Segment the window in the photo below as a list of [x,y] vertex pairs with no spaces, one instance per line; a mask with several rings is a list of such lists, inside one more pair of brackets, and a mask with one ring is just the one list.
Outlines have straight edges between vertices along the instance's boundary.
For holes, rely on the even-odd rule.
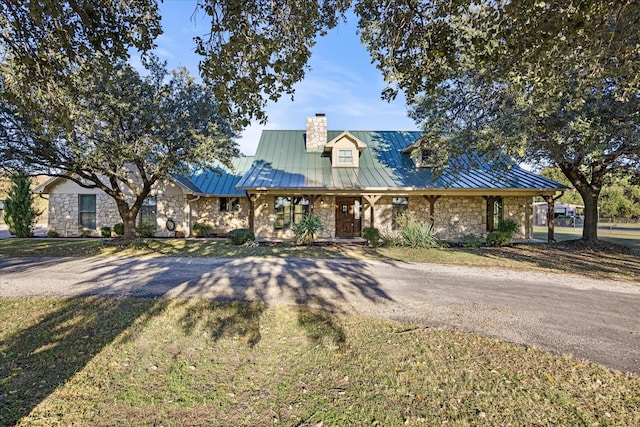
[[338,163],[341,164],[345,165],[349,165],[353,164],[353,150],[349,149],[339,149],[338,152]]
[[155,230],[157,226],[157,196],[149,196],[145,198],[141,207],[139,216],[140,218],[139,225],[142,227],[147,227],[151,228]]
[[79,195],[79,206],[78,210],[79,214],[79,225],[84,228],[95,230],[96,228],[96,195]]
[[223,197],[221,198],[220,199],[220,212],[236,212],[240,210],[240,202],[238,197]]
[[310,202],[308,198],[304,196],[299,196],[297,197],[276,197],[275,204],[276,221],[275,222],[275,229],[279,229],[286,230],[290,228],[291,224],[299,222],[310,210]]
[[498,197],[486,197],[487,203],[487,216],[486,220],[487,224],[487,231],[492,232],[497,229],[498,225],[500,221],[503,217],[503,202],[502,197],[496,196]]
[[408,208],[408,197],[392,197],[392,230],[396,230],[400,228],[398,222],[398,216],[406,212]]
[[291,224],[291,197],[276,197],[275,202],[275,229],[286,230],[290,228]]
[[302,196],[303,197],[294,197],[293,222],[294,224],[299,222],[305,215],[309,213],[309,205],[310,205],[309,201],[306,197]]

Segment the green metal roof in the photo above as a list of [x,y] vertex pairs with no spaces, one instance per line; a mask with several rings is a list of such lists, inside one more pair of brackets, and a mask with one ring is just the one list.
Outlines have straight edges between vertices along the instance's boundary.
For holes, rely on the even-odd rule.
[[188,177],[173,177],[181,184],[195,193],[205,195],[222,197],[244,195],[244,191],[236,188],[237,185],[241,178],[249,169],[253,163],[254,157],[236,157],[231,160],[233,168],[229,168],[220,163],[216,166],[208,169],[198,170]]
[[[237,185],[238,189],[246,190],[267,189],[332,191],[349,190],[376,191],[442,189],[527,189],[564,190],[568,187],[525,170],[516,165],[507,171],[495,171],[490,164],[477,168],[458,168],[455,174],[446,170],[437,178],[429,168],[416,168],[409,156],[401,152],[422,136],[419,131],[348,131],[351,135],[362,141],[368,147],[360,154],[359,167],[332,167],[330,155],[326,153],[305,151],[305,130],[265,130],[262,134],[253,164]],[[328,131],[328,141],[340,135],[343,131]],[[454,159],[458,163],[464,163],[465,159]]]

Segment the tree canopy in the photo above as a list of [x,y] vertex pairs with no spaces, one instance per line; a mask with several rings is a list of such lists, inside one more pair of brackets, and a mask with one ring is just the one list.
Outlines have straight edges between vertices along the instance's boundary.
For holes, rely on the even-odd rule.
[[5,124],[0,135],[0,154],[6,167],[28,167],[31,173],[40,173],[52,176],[63,176],[86,188],[98,188],[114,199],[125,225],[125,237],[132,237],[139,208],[155,183],[171,174],[188,172],[190,168],[210,165],[215,161],[229,162],[230,157],[238,154],[230,124],[219,114],[214,96],[210,89],[194,81],[185,70],[169,73],[164,65],[153,57],[145,63],[150,75],[143,77],[131,66],[121,61],[115,64],[111,71],[77,78],[75,95],[66,97],[64,102],[70,117],[59,122],[57,113],[49,116],[52,106],[44,101],[37,105],[30,96],[23,99],[29,108],[14,101],[0,103],[0,119]]
[[[640,4],[633,0],[451,0],[313,0],[309,1],[263,0],[244,2],[225,0],[194,0],[194,10],[211,18],[210,32],[195,39],[196,52],[201,55],[200,73],[215,97],[219,113],[238,130],[254,119],[266,120],[266,104],[294,91],[294,84],[303,78],[316,37],[333,28],[354,4],[362,40],[390,86],[382,94],[390,100],[402,89],[411,107],[412,115],[443,150],[453,153],[464,148],[485,154],[501,155],[559,167],[582,196],[586,213],[583,239],[597,239],[597,202],[605,177],[623,171],[640,175],[639,119],[640,87]],[[29,2],[1,0],[0,71],[4,114],[26,117],[41,112],[41,121],[29,131],[49,132],[50,121],[66,132],[65,137],[76,137],[78,111],[71,99],[81,99],[78,83],[85,77],[106,71],[127,59],[130,48],[148,52],[161,30],[157,0],[80,1],[76,0]]]
[[372,54],[372,58],[389,83],[385,96],[391,98],[401,89],[412,106],[411,115],[424,127],[427,138],[435,139],[444,150],[452,153],[474,151],[498,156],[503,153],[517,160],[559,167],[583,198],[586,216],[583,238],[589,240],[597,239],[597,202],[605,177],[618,173],[640,173],[640,72],[640,4],[629,0],[545,1],[486,1],[464,0],[450,2],[405,0],[397,2],[360,1],[357,6],[363,40]]

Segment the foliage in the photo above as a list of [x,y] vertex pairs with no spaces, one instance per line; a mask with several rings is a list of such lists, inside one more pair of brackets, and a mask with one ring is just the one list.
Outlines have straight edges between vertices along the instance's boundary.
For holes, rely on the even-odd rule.
[[402,245],[414,248],[435,248],[440,246],[435,236],[435,232],[431,223],[423,223],[418,220],[412,212],[405,212],[396,216],[396,222],[400,229],[400,234],[402,238]]
[[237,121],[240,126],[247,126],[253,118],[264,122],[266,118],[264,111],[268,101],[277,101],[282,94],[293,95],[293,85],[303,78],[316,38],[337,25],[341,17],[350,5],[351,0],[314,0],[293,2],[284,0],[245,2],[222,0],[200,0],[197,5],[211,20],[210,32],[206,36],[196,37],[196,53],[203,56],[200,66],[203,79],[212,87],[221,110],[226,117]]
[[381,239],[380,233],[378,229],[374,227],[364,227],[362,230],[362,236],[368,243],[371,247],[377,247]]
[[121,62],[114,65],[110,73],[104,72],[83,76],[75,76],[74,87],[61,94],[67,108],[60,110],[37,92],[27,92],[16,98],[4,96],[0,99],[0,117],[5,125],[0,133],[0,157],[5,166],[23,166],[34,172],[55,176],[63,176],[87,188],[98,188],[114,199],[125,227],[124,239],[135,238],[135,222],[141,206],[154,185],[171,174],[187,172],[187,167],[207,166],[218,160],[227,163],[230,157],[238,154],[230,127],[217,110],[213,93],[207,88],[197,83],[183,70],[170,73],[156,58],[151,57],[143,63],[150,74],[143,77],[131,65]]
[[464,247],[465,248],[478,248],[482,246],[482,241],[477,235],[473,234],[465,234],[460,240],[459,242],[460,246]]
[[126,0],[115,0],[108,2],[79,2],[72,0],[45,0],[37,2],[3,2],[0,15],[0,27],[4,29],[0,36],[0,45],[3,51],[8,52],[16,66],[27,73],[28,80],[35,84],[46,84],[68,76],[69,72],[92,64],[96,57],[100,57],[101,61],[94,70],[102,71],[110,69],[110,65],[118,60],[129,58],[129,48],[134,48],[140,51],[148,51],[154,47],[154,38],[162,33],[157,0],[141,0],[133,2]]
[[117,223],[113,226],[113,231],[117,234],[115,235],[122,236],[124,233],[124,223]]
[[512,236],[518,231],[519,225],[514,219],[510,218],[504,219],[500,218],[498,224],[496,231],[510,234]]
[[111,227],[107,226],[103,226],[105,227],[101,227],[100,231],[102,237],[107,238],[111,237]]
[[255,241],[255,235],[252,230],[246,229],[236,229],[227,233],[226,238],[230,240],[234,245],[242,245],[250,241]]
[[312,213],[308,213],[303,216],[303,218],[292,226],[292,230],[295,234],[296,240],[299,244],[312,244],[316,235],[324,229],[324,225],[320,216]]
[[46,237],[51,238],[55,238],[59,237],[59,233],[54,230],[48,230],[46,234]]
[[480,153],[483,161],[497,161],[507,165],[510,157],[518,161],[558,166],[581,195],[585,209],[584,239],[596,241],[598,198],[605,178],[621,173],[640,174],[640,75],[635,68],[640,61],[640,50],[631,47],[637,45],[637,23],[640,18],[640,3],[623,1],[535,2],[520,0],[505,2],[478,2],[471,0],[455,2],[416,2],[408,0],[397,2],[391,7],[385,2],[360,1],[355,8],[361,19],[362,39],[390,86],[385,92],[385,97],[392,98],[400,88],[413,108],[410,115],[425,128],[425,143],[438,145],[454,155]]
[[488,246],[505,246],[511,243],[514,235],[517,231],[519,227],[518,223],[510,217],[506,219],[500,219],[498,225],[494,231],[488,234],[486,240]]
[[137,227],[136,231],[138,236],[142,238],[149,238],[154,236],[156,229],[156,227],[152,225],[145,225]]
[[381,234],[381,238],[382,246],[387,247],[397,247],[402,246],[403,242],[402,237],[398,231],[394,230],[395,231],[386,232]]
[[502,231],[495,231],[487,234],[486,242],[488,246],[506,246],[512,242],[512,236],[510,233]]
[[192,228],[192,232],[195,237],[209,237],[213,234],[213,229],[211,225],[203,223],[199,223],[197,222],[195,223],[194,223]]
[[31,179],[25,172],[18,172],[11,175],[11,186],[8,192],[8,196],[4,203],[4,220],[11,234],[20,238],[33,237],[32,229],[38,213],[33,206],[33,201],[30,188],[31,186]]

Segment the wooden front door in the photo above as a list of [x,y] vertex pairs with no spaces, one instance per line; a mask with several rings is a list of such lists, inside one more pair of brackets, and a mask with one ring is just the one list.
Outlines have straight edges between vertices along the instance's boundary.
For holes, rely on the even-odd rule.
[[335,236],[338,238],[351,238],[360,236],[361,228],[361,199],[352,197],[336,197],[336,212],[335,216],[336,220],[336,227]]

